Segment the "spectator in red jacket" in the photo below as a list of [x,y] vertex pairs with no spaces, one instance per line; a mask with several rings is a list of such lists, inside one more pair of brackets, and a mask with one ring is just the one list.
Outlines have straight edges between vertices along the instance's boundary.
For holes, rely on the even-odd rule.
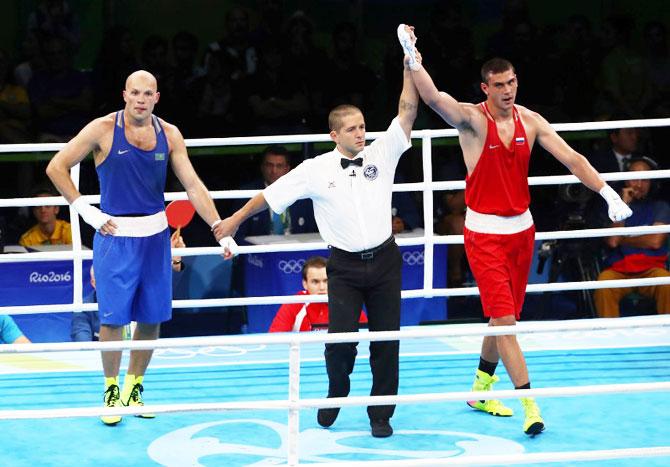
[[[280,307],[270,327],[269,332],[309,331],[328,328],[328,303],[295,303],[285,304]],[[326,258],[319,256],[313,256],[306,260],[302,269],[302,280],[303,290],[299,291],[296,295],[320,295],[327,294]],[[367,318],[362,310],[359,323],[367,323]]]

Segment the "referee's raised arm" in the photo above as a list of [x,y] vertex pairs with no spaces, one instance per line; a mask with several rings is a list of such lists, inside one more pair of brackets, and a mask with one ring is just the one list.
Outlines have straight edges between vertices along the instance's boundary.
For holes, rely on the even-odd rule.
[[400,125],[407,137],[409,139],[412,128],[417,115],[419,96],[418,92],[414,84],[409,66],[409,56],[404,57],[403,86],[399,100],[398,111],[398,116]]

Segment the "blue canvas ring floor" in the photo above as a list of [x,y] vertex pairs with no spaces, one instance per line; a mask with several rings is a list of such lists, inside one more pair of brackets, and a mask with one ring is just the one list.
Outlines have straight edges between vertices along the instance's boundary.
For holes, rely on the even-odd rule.
[[[300,463],[358,460],[393,460],[480,455],[635,448],[670,445],[670,416],[667,392],[546,398],[538,399],[548,429],[534,439],[522,434],[523,414],[518,400],[506,400],[516,413],[512,418],[500,418],[473,411],[462,402],[426,403],[398,406],[392,423],[396,433],[389,439],[371,438],[365,407],[344,407],[334,426],[327,430],[318,427],[315,409],[300,412]],[[285,465],[287,418],[286,411],[240,410],[224,412],[165,414],[153,419],[126,418],[116,427],[106,427],[96,418],[78,418],[27,420],[0,420],[0,459],[3,466],[70,465],[140,466],[151,465],[188,466]],[[670,381],[670,328],[645,328],[586,332],[548,333],[518,336],[526,355],[533,387],[548,387]],[[157,351],[145,380],[145,403],[176,404],[288,398],[288,348],[279,346],[222,346]],[[89,407],[101,404],[103,386],[98,352],[69,352],[33,354],[0,354],[0,410]],[[481,338],[408,339],[401,343],[400,394],[414,394],[470,390]],[[308,345],[301,351],[301,398],[324,398],[327,386],[322,345]],[[366,343],[361,343],[352,382],[352,395],[368,395],[371,382]],[[586,462],[559,465],[650,466],[670,465],[670,457]],[[511,384],[500,364],[498,389],[511,389]]]

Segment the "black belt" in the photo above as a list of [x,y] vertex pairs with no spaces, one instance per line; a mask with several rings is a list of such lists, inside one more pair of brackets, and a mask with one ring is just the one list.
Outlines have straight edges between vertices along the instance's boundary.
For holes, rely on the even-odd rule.
[[351,252],[344,250],[332,246],[328,247],[333,251],[339,254],[353,258],[364,260],[372,260],[380,252],[387,247],[395,242],[395,238],[392,234],[389,238],[379,245],[370,249],[365,250],[357,252]]

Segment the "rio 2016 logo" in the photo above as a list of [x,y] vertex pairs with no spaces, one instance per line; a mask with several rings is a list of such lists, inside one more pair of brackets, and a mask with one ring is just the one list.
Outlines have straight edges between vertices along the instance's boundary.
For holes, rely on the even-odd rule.
[[[258,466],[285,465],[287,460],[287,428],[284,424],[268,420],[256,419],[235,419],[197,424],[175,430],[154,440],[147,450],[150,458],[161,465],[170,466],[184,466],[227,465],[232,458],[237,465]],[[524,452],[522,445],[508,439],[474,433],[439,430],[396,430],[394,435],[395,447],[388,444],[375,446],[370,440],[369,431],[337,431],[311,428],[300,432],[300,463],[333,462],[343,459],[370,460],[381,459],[400,460],[460,457],[478,455],[482,453],[514,454]],[[426,437],[436,441],[430,445],[441,447],[422,450],[419,446]]]
[[62,273],[57,273],[53,271],[50,271],[46,273],[41,273],[34,270],[29,276],[29,283],[51,283],[70,282],[72,279],[70,271],[66,271]]

